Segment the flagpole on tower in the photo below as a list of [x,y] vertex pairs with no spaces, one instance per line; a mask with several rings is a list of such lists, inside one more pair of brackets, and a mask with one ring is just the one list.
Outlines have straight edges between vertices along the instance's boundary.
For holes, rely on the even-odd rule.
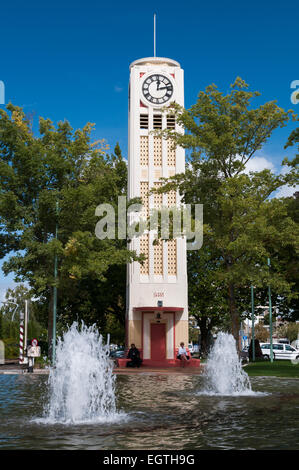
[[156,57],[156,12],[154,15],[154,57]]

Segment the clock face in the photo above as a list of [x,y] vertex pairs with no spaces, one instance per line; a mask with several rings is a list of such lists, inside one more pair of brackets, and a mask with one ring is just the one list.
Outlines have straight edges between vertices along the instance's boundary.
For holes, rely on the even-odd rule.
[[173,86],[169,78],[163,75],[159,74],[153,74],[145,79],[142,86],[142,92],[146,100],[153,104],[161,105],[165,103],[170,99],[173,94]]

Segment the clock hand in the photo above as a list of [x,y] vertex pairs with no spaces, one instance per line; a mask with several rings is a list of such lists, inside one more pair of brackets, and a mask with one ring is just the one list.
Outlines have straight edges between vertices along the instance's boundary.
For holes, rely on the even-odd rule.
[[167,89],[171,89],[171,87],[170,86],[167,86],[159,88],[159,90]]

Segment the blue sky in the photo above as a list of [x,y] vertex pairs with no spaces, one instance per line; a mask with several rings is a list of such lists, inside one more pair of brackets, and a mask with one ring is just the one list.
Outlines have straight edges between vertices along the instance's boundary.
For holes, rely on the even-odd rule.
[[[153,55],[153,14],[157,13],[157,55],[177,59],[185,71],[185,104],[187,108],[195,102],[198,92],[211,83],[217,84],[222,91],[227,92],[236,76],[240,76],[255,89],[262,93],[256,104],[275,99],[281,107],[299,112],[299,105],[293,105],[290,100],[291,90],[290,85],[293,80],[299,80],[298,59],[298,24],[299,4],[287,0],[283,2],[258,1],[244,2],[216,0],[212,2],[180,1],[122,2],[118,0],[103,3],[95,0],[75,1],[19,1],[0,3],[0,78],[5,84],[6,93],[5,101],[24,107],[25,112],[34,112],[36,123],[39,115],[56,121],[67,119],[74,128],[81,127],[88,121],[96,124],[94,139],[105,138],[111,149],[118,140],[126,158],[127,154],[127,94],[129,74],[129,64],[136,59]],[[291,122],[287,127],[276,131],[269,142],[258,156],[257,164],[272,166],[275,171],[280,171],[280,163],[284,156],[293,157],[294,150],[283,151],[283,147],[291,131],[297,126]],[[0,297],[7,286],[12,284],[12,277],[5,278],[0,274]]]

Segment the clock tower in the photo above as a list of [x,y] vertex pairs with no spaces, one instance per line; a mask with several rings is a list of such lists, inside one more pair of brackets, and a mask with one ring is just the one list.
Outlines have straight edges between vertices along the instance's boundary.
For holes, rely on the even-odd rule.
[[[172,207],[180,205],[180,198],[178,192],[172,191],[167,194],[149,194],[151,189],[162,186],[161,178],[167,178],[185,171],[185,154],[183,148],[174,148],[172,142],[157,135],[153,131],[166,129],[181,130],[169,107],[169,113],[165,110],[172,101],[184,106],[184,75],[179,63],[172,59],[155,57],[136,60],[130,66],[129,103],[129,141],[128,164],[128,199],[140,197],[143,203],[142,217],[147,217],[152,209],[163,207]],[[182,341],[188,347],[188,311],[186,255],[186,240],[182,237],[153,244],[156,235],[153,230],[131,240],[129,248],[145,255],[146,261],[142,264],[135,262],[128,265],[127,276],[126,344],[128,348],[133,342],[140,351],[145,365],[165,364],[170,366],[175,364],[176,350]]]

